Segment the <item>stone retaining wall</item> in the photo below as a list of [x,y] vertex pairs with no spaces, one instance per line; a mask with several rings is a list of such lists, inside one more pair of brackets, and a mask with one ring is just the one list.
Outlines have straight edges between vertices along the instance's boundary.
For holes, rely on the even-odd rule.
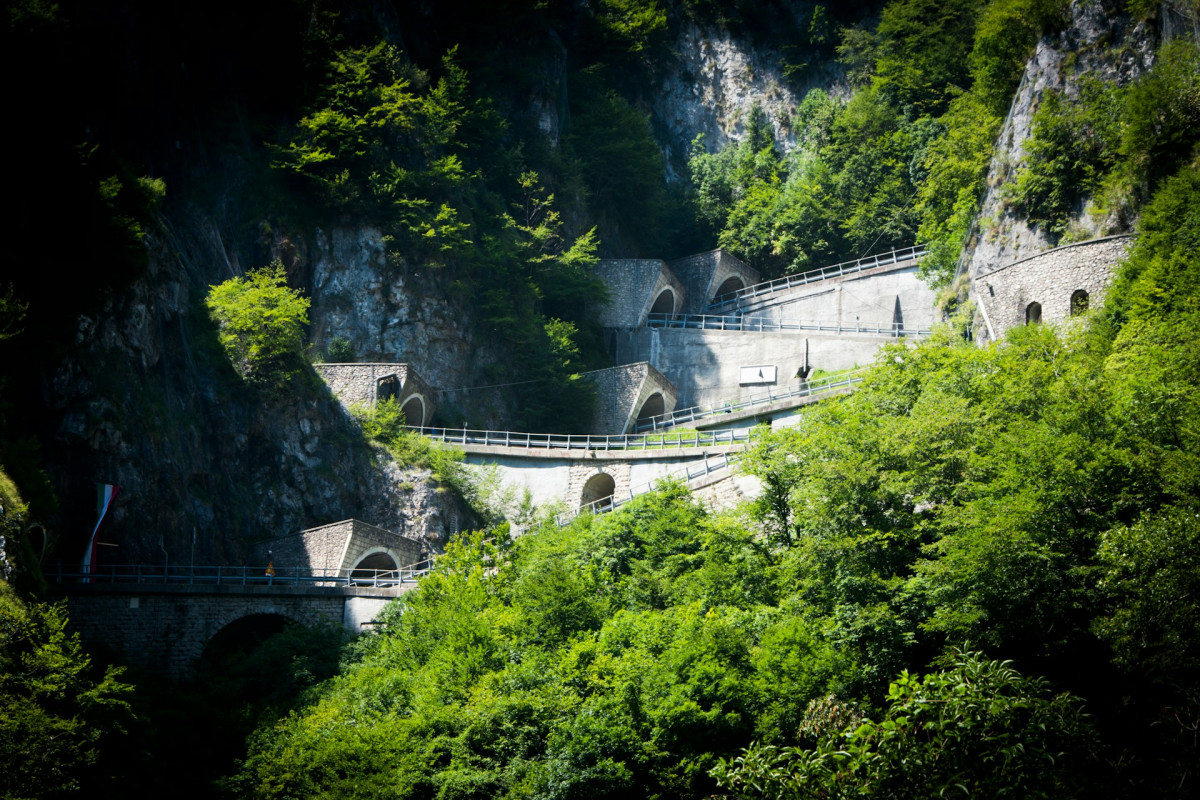
[[999,339],[1010,328],[1025,324],[1031,303],[1040,303],[1040,321],[1049,324],[1060,323],[1072,317],[1071,298],[1077,291],[1086,292],[1089,307],[1094,308],[1099,306],[1120,262],[1125,259],[1133,236],[1123,235],[1103,238],[1056,248],[974,276],[972,292],[978,303],[988,337],[981,338]]

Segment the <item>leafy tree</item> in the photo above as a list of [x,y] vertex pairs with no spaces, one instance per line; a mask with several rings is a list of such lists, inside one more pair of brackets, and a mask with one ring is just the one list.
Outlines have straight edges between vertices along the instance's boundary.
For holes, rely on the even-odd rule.
[[984,0],[896,0],[885,5],[877,31],[880,51],[873,79],[874,85],[904,108],[911,108],[917,113],[942,113],[950,99],[969,88],[969,55],[971,51],[976,20]]
[[297,374],[303,365],[304,327],[308,322],[309,301],[296,290],[289,288],[282,263],[277,261],[270,266],[251,271],[241,278],[233,278],[211,288],[205,302],[219,330],[219,339],[236,370],[247,380],[256,384],[279,387]]
[[1095,736],[1077,698],[1067,694],[1052,695],[1045,680],[1024,677],[1005,662],[990,661],[975,653],[958,654],[950,668],[919,678],[904,671],[888,689],[888,709],[879,722],[868,719],[856,727],[823,736],[814,749],[757,745],[732,762],[723,762],[713,771],[719,782],[744,797],[789,798],[842,798],[859,797],[928,798],[960,793],[966,796],[1028,798],[1061,798],[1081,796],[1088,782],[1083,768],[1094,760],[1091,751]]
[[21,602],[4,581],[0,579],[0,796],[11,799],[64,797],[84,789],[98,790],[115,769],[105,756],[120,741],[132,719],[127,697],[131,687],[121,680],[121,669],[110,666],[99,672],[79,642],[78,635],[66,632],[67,619],[63,606]]

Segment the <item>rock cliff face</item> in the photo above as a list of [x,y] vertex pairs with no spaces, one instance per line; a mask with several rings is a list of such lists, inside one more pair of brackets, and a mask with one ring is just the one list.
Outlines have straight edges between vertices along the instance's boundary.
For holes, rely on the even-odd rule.
[[[807,87],[797,91],[788,87],[780,71],[780,53],[754,48],[736,38],[727,30],[703,27],[692,21],[684,21],[672,50],[677,56],[667,67],[666,74],[652,104],[652,117],[666,156],[670,180],[680,180],[679,167],[685,164],[694,138],[703,132],[707,149],[712,153],[730,142],[740,140],[744,134],[744,123],[755,103],[762,108],[774,130],[777,142],[787,149],[795,144],[792,116]],[[828,87],[835,84],[842,74],[835,64],[827,63],[810,77],[811,86]]]
[[[1003,127],[987,180],[988,187],[979,216],[978,233],[964,257],[969,275],[974,276],[1055,246],[1045,232],[1030,226],[1010,211],[1004,195],[1022,163],[1034,116],[1046,92],[1054,89],[1076,97],[1084,76],[1126,84],[1145,72],[1153,64],[1155,37],[1144,23],[1133,24],[1127,16],[1107,10],[1101,0],[1072,0],[1070,25],[1058,35],[1044,38],[1029,61]],[[1071,225],[1086,236],[1124,232],[1095,222],[1080,207]]]
[[[216,237],[169,237],[165,228],[149,238],[148,270],[94,315],[80,318],[73,350],[48,372],[41,389],[55,427],[47,448],[48,467],[63,505],[61,557],[68,566],[94,522],[93,482],[118,484],[123,488],[99,538],[118,547],[101,549],[102,563],[190,562],[215,563],[242,564],[252,542],[351,517],[440,543],[466,519],[457,501],[428,482],[428,474],[399,470],[386,455],[365,444],[353,421],[311,372],[286,396],[272,397],[243,385],[226,360],[200,302],[208,285],[226,278],[227,264],[251,261],[211,245]],[[416,344],[411,336],[391,333],[409,313],[429,312],[430,330],[444,317],[413,296],[402,302],[400,289],[371,282],[361,268],[376,255],[367,244],[379,238],[369,231],[337,233],[316,248],[314,315],[320,330],[342,330],[375,348]],[[459,327],[422,334],[445,345],[449,364],[464,351]],[[334,290],[340,290],[361,315],[336,316]],[[207,220],[192,221],[191,230],[212,229]]]
[[[456,302],[447,296],[445,275],[406,272],[389,264],[380,230],[368,227],[318,231],[303,260],[311,296],[311,338],[319,351],[340,336],[350,341],[356,360],[412,363],[420,375],[440,390],[450,404],[471,410],[472,416],[496,427],[501,421],[498,397],[482,398],[460,388],[492,383],[483,377],[482,367],[497,360],[490,347],[477,341],[466,297]],[[491,399],[491,406],[475,401]]]

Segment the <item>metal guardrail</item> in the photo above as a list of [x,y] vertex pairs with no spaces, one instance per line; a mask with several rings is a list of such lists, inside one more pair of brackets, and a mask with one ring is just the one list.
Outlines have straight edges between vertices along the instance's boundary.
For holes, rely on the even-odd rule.
[[174,585],[307,586],[333,587],[338,586],[387,588],[415,582],[433,569],[434,559],[427,559],[416,564],[392,570],[350,569],[326,570],[253,567],[245,566],[93,565],[91,572],[57,571],[56,582],[62,584],[125,584]]
[[751,395],[749,399],[734,403],[727,403],[706,407],[695,406],[641,420],[635,424],[635,432],[669,428],[684,423],[730,414],[747,409],[793,398],[811,397],[833,392],[862,382],[863,378],[858,377],[832,379],[810,384],[794,390],[775,392],[769,389],[765,394]]
[[895,337],[928,336],[931,329],[901,327],[897,325],[883,326],[866,326],[859,324],[852,326],[835,323],[789,321],[754,318],[747,319],[737,315],[686,315],[648,314],[647,327],[674,329],[690,329],[753,332],[781,332],[785,331],[872,335]]
[[913,246],[838,264],[823,268],[787,276],[746,287],[735,292],[716,297],[707,307],[707,311],[719,313],[731,308],[737,308],[743,299],[761,296],[785,289],[817,282],[825,279],[847,275],[890,264],[919,259],[927,254],[927,249],[921,246]]
[[[561,528],[579,516],[586,513],[599,514],[610,512],[631,501],[636,497],[653,490],[656,486],[656,482],[640,485],[623,492],[619,498],[614,495],[600,499],[559,515],[556,520]],[[703,462],[697,465],[686,465],[684,469],[673,473],[668,473],[666,477],[683,478],[686,483],[732,465],[741,458],[741,453],[711,455],[705,455]]]
[[749,431],[693,431],[645,435],[577,435],[543,434],[503,431],[417,427],[409,426],[408,429],[434,440],[446,444],[575,451],[648,451],[736,444],[749,441]]

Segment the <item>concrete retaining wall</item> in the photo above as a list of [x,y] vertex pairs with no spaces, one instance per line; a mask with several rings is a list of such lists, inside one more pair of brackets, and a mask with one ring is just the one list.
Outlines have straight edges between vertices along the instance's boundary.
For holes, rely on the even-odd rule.
[[938,320],[934,308],[935,294],[917,275],[916,262],[910,262],[904,267],[889,266],[854,275],[828,279],[808,286],[803,286],[747,302],[742,316],[749,318],[831,323],[850,326],[887,327],[899,322],[909,328],[929,328]]
[[[843,335],[810,335],[799,333],[718,331],[712,330],[641,328],[611,332],[618,362],[648,360],[678,389],[677,406],[682,408],[740,401],[762,394],[768,388],[782,390],[799,388],[801,382],[795,377],[805,360],[805,340],[809,342],[809,363],[815,368],[836,371],[870,363],[881,345],[891,340],[882,337]],[[776,366],[776,382],[771,384],[741,385],[741,368],[752,366]]]
[[1087,293],[1089,306],[1094,308],[1099,306],[1120,262],[1125,259],[1133,237],[1124,234],[1060,247],[975,276],[972,291],[984,319],[987,338],[998,339],[1010,328],[1025,324],[1027,311],[1033,302],[1041,305],[1041,322],[1049,324],[1060,323],[1072,317],[1071,298],[1074,293],[1081,290]]

